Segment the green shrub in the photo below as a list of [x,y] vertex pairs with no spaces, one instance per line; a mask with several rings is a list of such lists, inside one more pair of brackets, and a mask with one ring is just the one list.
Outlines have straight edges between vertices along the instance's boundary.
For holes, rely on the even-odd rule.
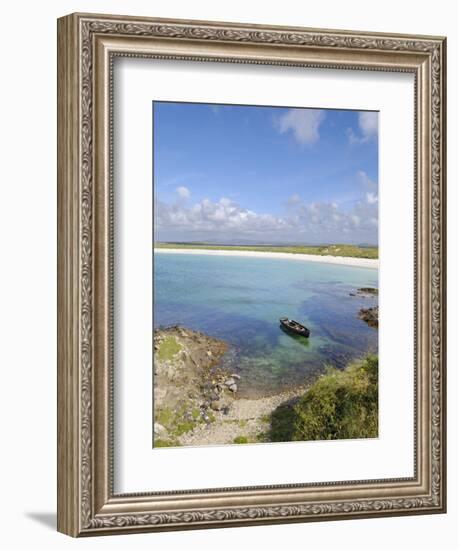
[[233,443],[238,444],[244,444],[248,443],[248,438],[245,436],[238,436],[234,438]]
[[342,371],[330,367],[325,374],[317,380],[297,402],[291,405],[287,404],[279,406],[272,414],[270,441],[294,441],[369,438],[378,436],[378,356],[368,356],[364,360],[352,364]]

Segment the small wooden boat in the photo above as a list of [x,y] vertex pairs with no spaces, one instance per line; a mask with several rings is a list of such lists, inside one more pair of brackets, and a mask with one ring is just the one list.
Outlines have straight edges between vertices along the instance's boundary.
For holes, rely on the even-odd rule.
[[307,338],[309,337],[310,333],[309,329],[304,326],[296,321],[285,318],[280,318],[279,320],[282,327],[288,331],[295,334],[303,336]]

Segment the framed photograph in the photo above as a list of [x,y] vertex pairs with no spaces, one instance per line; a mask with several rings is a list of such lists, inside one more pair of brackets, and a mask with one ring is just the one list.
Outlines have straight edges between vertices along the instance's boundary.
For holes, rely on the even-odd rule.
[[58,530],[72,536],[82,536],[445,512],[445,424],[445,38],[74,13],[58,20]]

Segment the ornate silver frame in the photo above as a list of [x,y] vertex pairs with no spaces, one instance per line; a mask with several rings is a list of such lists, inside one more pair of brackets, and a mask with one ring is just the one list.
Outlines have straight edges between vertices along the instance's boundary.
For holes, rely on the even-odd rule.
[[[410,36],[255,25],[84,14],[72,14],[58,20],[58,486],[58,531],[75,536],[308,521],[445,512],[445,473],[445,41],[444,37]],[[112,60],[118,56],[313,67],[412,72],[416,81],[415,178],[416,281],[415,474],[413,478],[278,486],[249,487],[119,495],[113,493],[112,429],[110,412],[112,405],[112,235],[111,182],[112,148],[111,122],[112,106]]]

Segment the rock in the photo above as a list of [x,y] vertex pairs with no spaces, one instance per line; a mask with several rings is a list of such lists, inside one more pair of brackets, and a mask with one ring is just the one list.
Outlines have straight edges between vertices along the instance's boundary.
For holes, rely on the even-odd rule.
[[237,393],[237,384],[233,383],[235,384],[233,384],[229,386],[229,390],[235,393],[236,391]]
[[220,395],[217,392],[213,391],[209,393],[209,397],[208,395],[210,401],[216,401],[220,399]]
[[[166,426],[168,435],[164,439],[170,438],[175,431],[175,425],[185,419],[194,424],[197,408],[199,421],[206,415],[206,422],[211,422],[216,415],[213,411],[220,408],[219,401],[225,398],[234,398],[235,394],[229,394],[229,387],[224,384],[225,379],[231,378],[230,371],[220,366],[222,357],[228,350],[228,344],[222,341],[199,332],[177,325],[155,328],[153,346],[156,347],[154,370],[158,372],[155,376],[154,407],[155,419],[162,418],[156,414],[166,408],[177,412],[172,415],[172,421],[165,423],[162,427]],[[174,356],[172,361],[167,360],[157,361],[157,350],[161,351],[161,343],[172,337],[175,338],[181,349]],[[162,428],[155,426],[155,433],[161,432],[160,436],[162,440]],[[232,377],[235,384],[236,379]]]
[[167,392],[166,388],[161,388],[155,385],[154,390],[154,399],[156,404],[163,402],[166,397]]
[[356,290],[359,295],[368,296],[374,296],[378,295],[378,288],[368,287],[363,287]]
[[366,309],[364,308],[361,309],[358,314],[358,318],[366,322],[370,327],[374,328],[378,328],[378,306]]
[[226,415],[229,409],[229,405],[227,401],[225,400],[220,400],[218,401],[214,401],[210,403],[210,408],[214,411],[222,411]]
[[159,423],[155,422],[154,425],[154,435],[159,437],[163,437],[167,435],[167,429]]

